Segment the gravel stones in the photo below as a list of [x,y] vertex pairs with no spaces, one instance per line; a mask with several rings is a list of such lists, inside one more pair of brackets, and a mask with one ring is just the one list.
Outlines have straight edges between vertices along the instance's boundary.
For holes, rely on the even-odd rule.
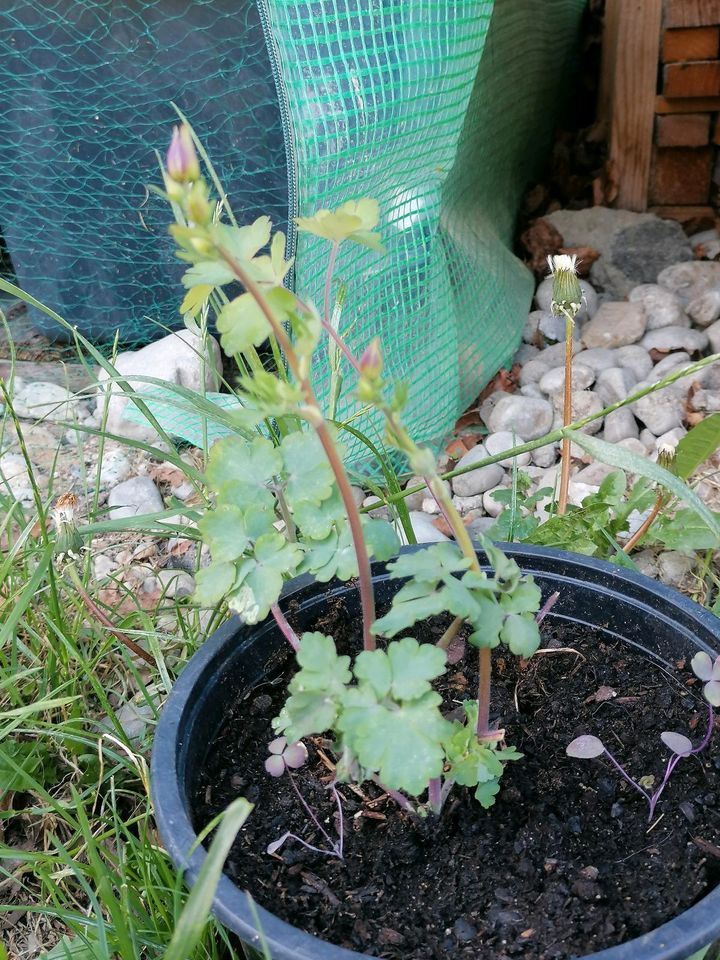
[[628,295],[628,301],[635,303],[639,303],[644,309],[647,319],[647,330],[653,330],[668,326],[682,325],[684,318],[683,308],[679,299],[673,291],[654,283],[646,283],[633,288]]
[[653,362],[647,350],[642,346],[638,344],[632,344],[617,348],[615,352],[615,357],[616,365],[630,370],[634,375],[637,382],[648,376],[653,366]]
[[660,273],[657,280],[658,284],[676,293],[682,304],[687,305],[713,289],[720,289],[720,262],[692,261],[677,263],[668,267]]
[[26,382],[15,391],[13,397],[13,408],[20,419],[45,420],[52,422],[64,422],[71,421],[76,417],[81,420],[87,417],[88,411],[86,404],[79,401],[64,387],[56,383],[43,381]]
[[631,392],[638,380],[630,369],[622,367],[612,367],[601,371],[595,385],[594,391],[602,401],[604,406],[624,400]]
[[712,288],[690,302],[687,307],[687,313],[696,326],[707,327],[720,317],[720,290]]
[[109,514],[111,519],[121,519],[149,514],[162,511],[164,507],[162,499],[156,485],[149,477],[141,476],[124,481],[111,490],[108,498]]
[[[434,526],[431,517],[427,514],[415,511],[409,511],[410,522],[417,542],[421,543],[440,542],[449,540],[449,538]],[[400,524],[398,530],[398,534],[402,542],[407,542]]]
[[631,410],[627,406],[613,411],[605,416],[603,437],[606,442],[614,444],[629,438],[638,438],[639,434],[639,428],[636,419]]
[[[503,468],[499,464],[493,463],[453,478],[452,485],[454,494],[459,497],[474,497],[500,484],[504,474]],[[457,470],[467,467],[487,458],[489,454],[484,444],[478,444],[462,457],[457,466]],[[533,399],[523,398],[523,402],[531,403]]]
[[16,500],[25,505],[33,502],[33,494],[26,462],[23,456],[16,453],[8,452],[0,456],[0,494],[6,493],[8,489]]
[[[488,435],[485,439],[484,444],[487,451],[488,455],[493,456],[521,445],[525,443],[525,439],[510,431],[503,431]],[[511,467],[515,461],[518,467],[523,467],[530,463],[530,452],[518,454],[516,457],[510,457],[506,459],[499,461],[499,465],[503,467]]]
[[131,465],[129,460],[125,453],[118,449],[106,449],[103,454],[99,479],[101,488],[115,487],[130,476],[131,470]]
[[627,295],[636,283],[653,283],[660,272],[678,261],[691,260],[693,256],[691,246],[680,224],[675,221],[653,217],[627,226],[617,232],[612,242],[609,263],[605,264],[606,270],[614,285],[615,291],[622,295]]
[[613,348],[635,343],[640,340],[646,329],[647,319],[644,309],[639,303],[620,302],[603,302],[594,318],[584,327],[582,341],[588,348],[597,347]]
[[703,351],[708,345],[709,341],[708,336],[705,332],[684,327],[668,326],[648,333],[644,336],[641,345],[648,350],[655,350],[666,352],[681,350],[690,354]]
[[[541,391],[547,394],[553,394],[564,389],[565,379],[565,370],[563,366],[553,368],[542,376],[538,384]],[[580,362],[573,362],[571,379],[574,387],[578,389],[588,389],[595,381],[595,374],[592,369]]]
[[551,429],[553,420],[553,411],[552,406],[547,400],[514,394],[507,394],[497,402],[486,423],[492,433],[514,431],[528,441],[541,437]]

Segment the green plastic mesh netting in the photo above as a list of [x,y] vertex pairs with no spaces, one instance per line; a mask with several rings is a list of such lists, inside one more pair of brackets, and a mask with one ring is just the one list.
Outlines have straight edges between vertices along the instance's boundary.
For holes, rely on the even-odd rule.
[[[511,252],[513,226],[522,191],[546,158],[585,0],[310,0],[114,2],[14,0],[13,13],[0,12],[0,45],[17,54],[0,62],[4,88],[13,106],[0,123],[0,137],[13,144],[16,169],[27,171],[0,190],[0,225],[22,284],[72,320],[72,297],[106,331],[120,325],[122,341],[133,346],[154,330],[145,317],[175,324],[179,289],[165,238],[166,211],[145,196],[141,185],[157,179],[153,149],[165,147],[173,99],[189,116],[208,149],[240,219],[268,211],[277,224],[364,195],[380,200],[386,258],[347,244],[337,262],[336,281],[347,290],[339,325],[356,351],[378,332],[385,346],[388,374],[410,381],[409,425],[418,439],[438,439],[517,347],[532,293],[532,277]],[[294,280],[298,292],[319,302],[328,248],[321,240],[289,230],[289,247],[296,256]],[[167,408],[157,411],[172,432],[195,442],[198,426]],[[70,258],[73,287],[64,287],[52,276],[47,246]],[[54,115],[78,104],[77,81],[87,78],[81,122],[64,131]],[[97,234],[86,227],[102,218],[104,275],[100,284],[92,274],[98,261]],[[17,28],[28,12],[54,22],[54,31]],[[349,383],[337,411],[343,419],[356,411]],[[321,394],[328,395],[328,365],[319,359],[315,372]],[[355,424],[377,440],[380,425],[364,417]],[[32,97],[53,101],[47,114],[33,112]],[[63,222],[58,238],[43,220],[50,212]],[[84,30],[92,53],[92,70],[78,44]],[[34,118],[31,141],[26,143],[28,110]],[[29,250],[21,269],[14,248]],[[120,170],[113,143],[122,146]],[[52,197],[56,206],[49,212],[43,198]],[[70,12],[76,17],[71,31],[65,22]],[[71,145],[84,144],[76,158]],[[43,136],[52,146],[42,154]]]

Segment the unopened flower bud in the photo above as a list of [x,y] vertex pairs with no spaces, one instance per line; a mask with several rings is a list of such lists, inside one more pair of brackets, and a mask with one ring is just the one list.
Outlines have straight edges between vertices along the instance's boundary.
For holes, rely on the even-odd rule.
[[207,186],[202,180],[198,180],[192,186],[185,200],[185,210],[190,221],[197,226],[204,226],[210,223],[212,216],[212,207],[209,201],[208,190]]
[[657,464],[674,475],[676,471],[676,448],[669,444],[663,444],[658,451]]
[[559,254],[547,258],[553,280],[552,311],[557,314],[569,314],[573,319],[577,314],[582,306],[583,298],[582,289],[578,280],[576,267],[577,257],[573,255]]
[[374,382],[380,378],[383,367],[383,360],[379,337],[374,337],[361,356],[359,362],[360,373],[363,378],[369,381]]
[[166,167],[169,177],[177,183],[195,182],[200,176],[200,167],[190,129],[186,124],[174,127],[170,146],[167,152],[166,161]]
[[51,514],[56,533],[54,553],[60,562],[66,558],[73,560],[78,558],[83,545],[82,538],[77,530],[76,519],[77,498],[72,494],[64,494],[58,498]]

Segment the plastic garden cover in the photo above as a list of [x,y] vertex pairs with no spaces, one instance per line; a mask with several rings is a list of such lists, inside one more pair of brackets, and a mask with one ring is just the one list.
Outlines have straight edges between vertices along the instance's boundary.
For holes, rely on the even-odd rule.
[[[409,381],[408,424],[419,439],[439,439],[517,347],[532,293],[532,276],[511,252],[512,233],[522,191],[547,156],[584,0],[195,0],[10,0],[0,12],[0,74],[5,95],[0,121],[0,224],[20,285],[99,342],[110,341],[118,328],[121,345],[137,346],[178,325],[180,267],[173,260],[166,230],[169,210],[144,187],[160,178],[155,151],[166,147],[175,102],[187,114],[207,148],[241,223],[267,212],[288,235],[289,251],[297,257],[293,281],[299,293],[320,303],[328,244],[287,227],[292,218],[366,195],[379,200],[387,257],[347,244],[338,258],[335,290],[345,289],[338,327],[358,352],[377,333],[383,341],[388,376]],[[200,425],[164,403],[155,411],[169,431],[197,443]],[[341,420],[357,412],[349,378],[337,412]],[[329,363],[324,358],[315,371],[320,392],[327,397]],[[362,416],[355,424],[377,439],[379,425]]]

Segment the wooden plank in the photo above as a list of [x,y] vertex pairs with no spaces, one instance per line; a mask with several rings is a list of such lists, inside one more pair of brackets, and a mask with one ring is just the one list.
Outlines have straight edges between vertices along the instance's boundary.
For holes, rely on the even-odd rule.
[[662,0],[623,0],[618,9],[619,22],[614,66],[607,179],[611,186],[617,206],[627,209],[641,211],[647,207],[653,132],[657,66],[659,57],[662,10]]
[[664,69],[664,95],[670,99],[679,98],[720,97],[720,60],[706,60],[706,61],[677,63],[668,64]]
[[655,113],[662,114],[706,112],[713,112],[720,111],[720,97],[711,97],[679,99],[672,100],[662,96],[655,97]]
[[603,136],[607,134],[611,116],[617,46],[620,22],[621,0],[606,0],[603,22],[603,34],[601,50],[601,58],[600,75],[596,117],[598,126],[603,128],[605,132]]
[[665,19],[665,24],[668,28],[683,27],[694,27],[720,24],[720,0],[666,0]]
[[716,58],[720,47],[720,27],[714,26],[707,27],[666,30],[663,36],[662,62],[695,61]]

